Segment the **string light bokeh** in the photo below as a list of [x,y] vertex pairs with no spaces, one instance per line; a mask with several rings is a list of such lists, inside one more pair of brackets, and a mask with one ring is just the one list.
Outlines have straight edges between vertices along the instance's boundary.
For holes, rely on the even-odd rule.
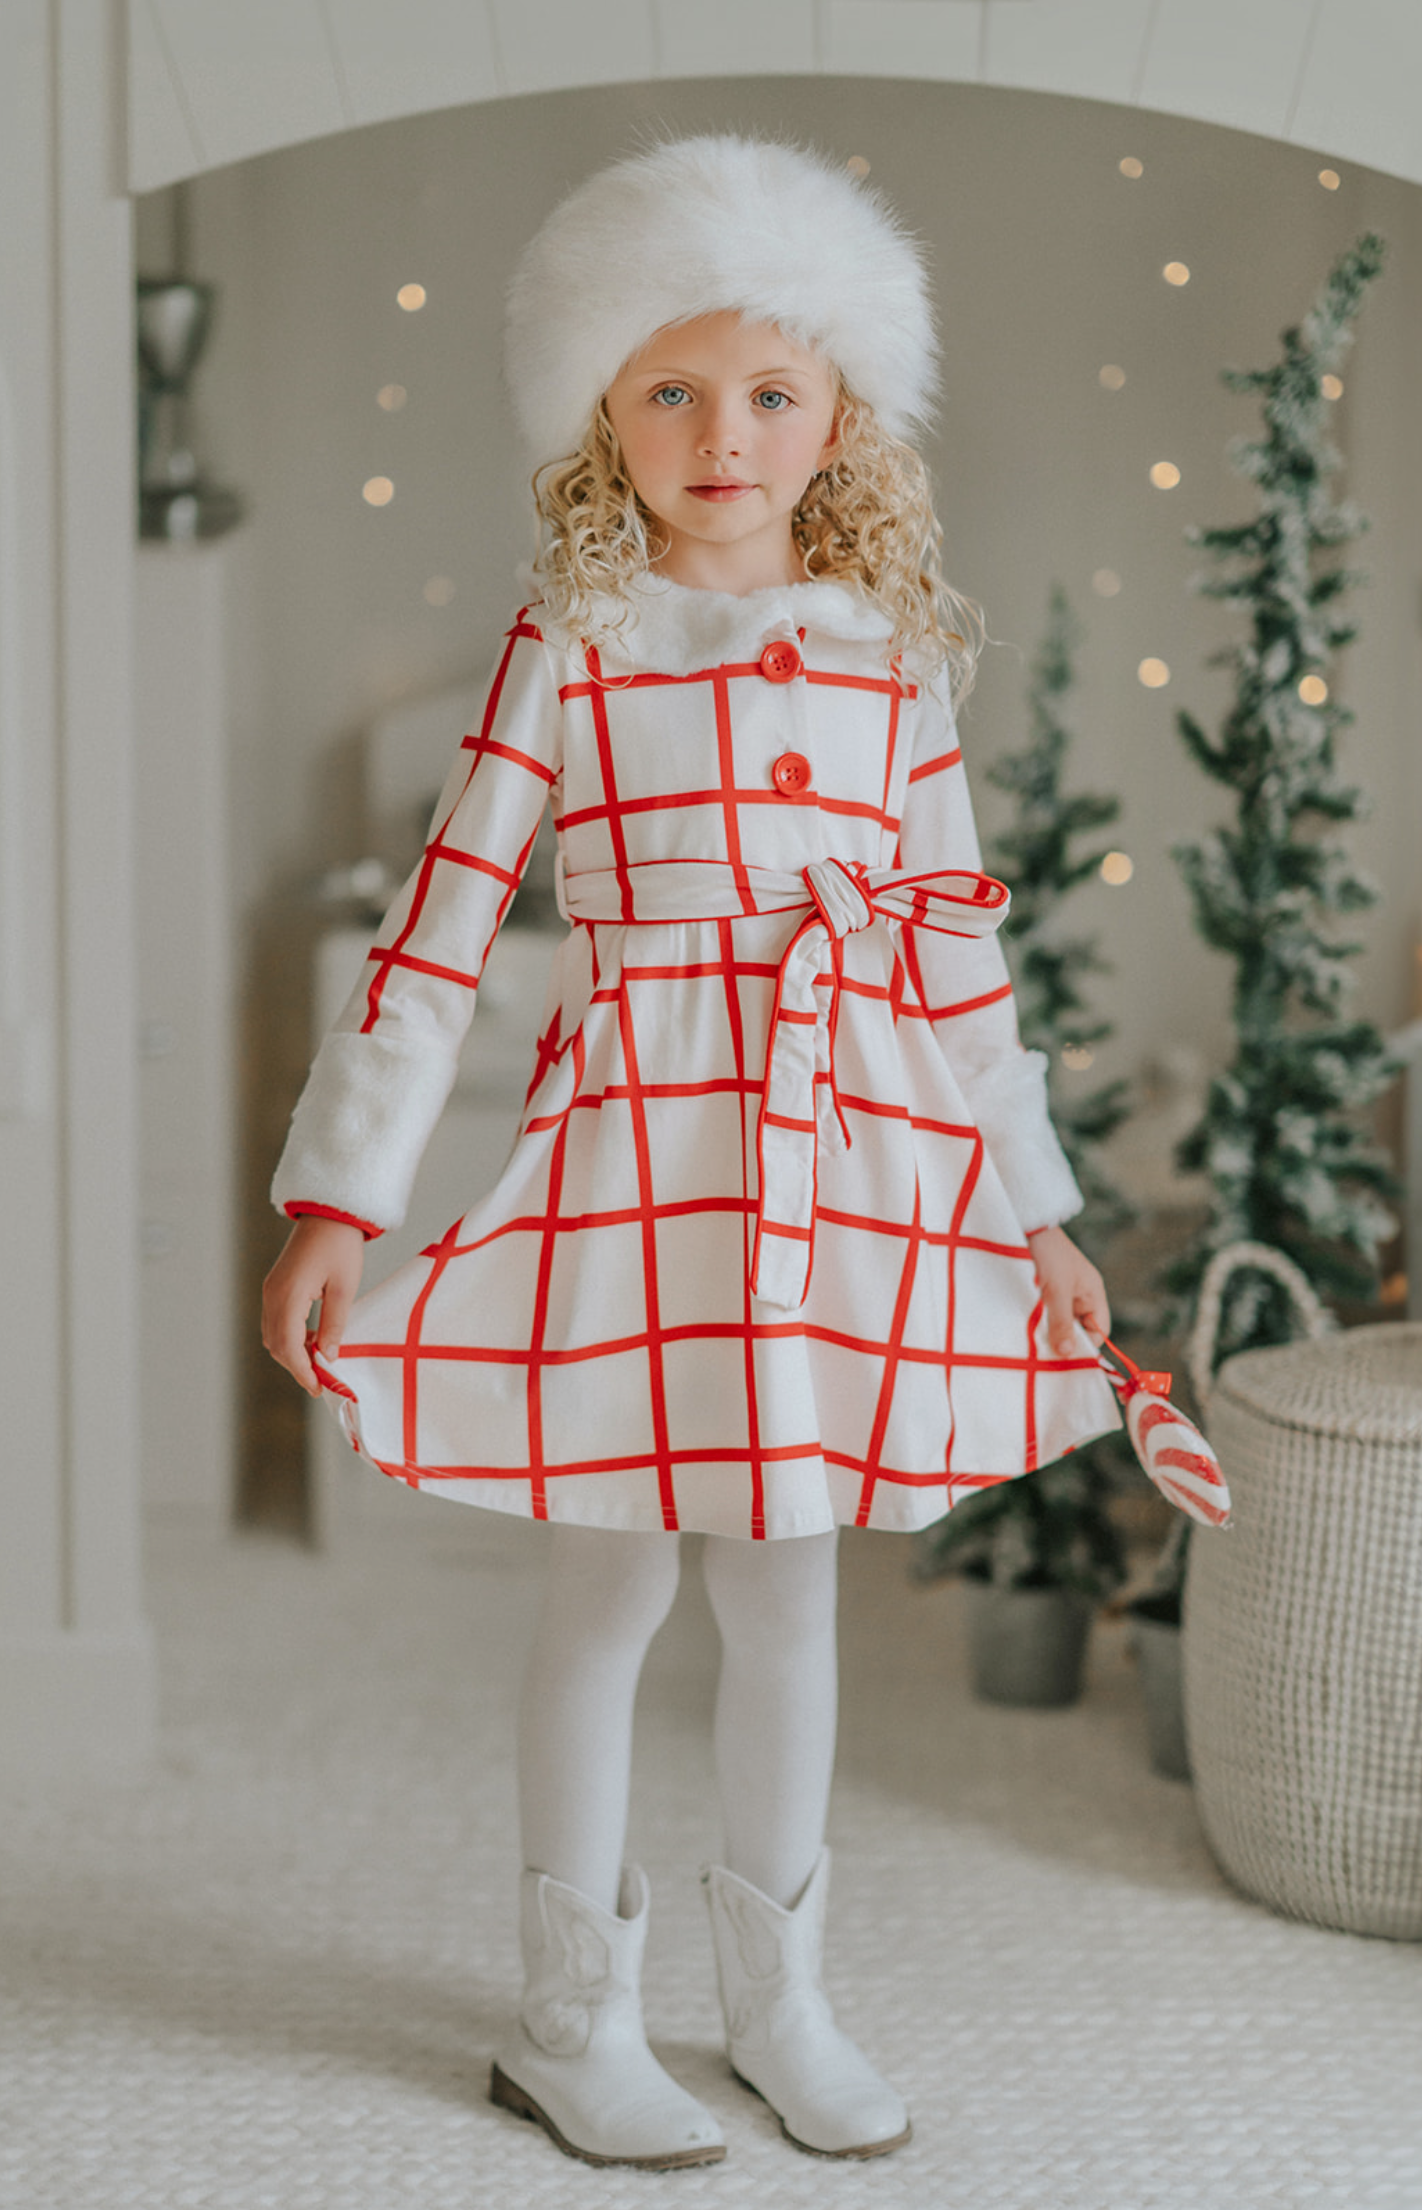
[[[1187,451],[1172,459],[1141,454],[1142,406],[1155,410],[1155,434],[1166,445],[1172,422],[1160,413],[1154,375],[1145,374],[1144,381],[1131,385],[1129,405],[1113,416],[1147,483],[1156,492],[1177,490],[1198,458]],[[418,574],[411,581],[425,607],[440,613],[459,596],[454,576],[441,572]],[[1090,594],[1104,605],[1126,595],[1131,563],[1099,565],[1089,573]],[[1151,257],[1148,280],[1161,281],[1173,292],[1184,292],[1197,272],[1189,259]],[[1153,652],[1131,662],[1138,684],[1146,690],[1161,691],[1172,683],[1171,663]],[[411,395],[406,382],[392,379],[378,386],[375,395],[380,412],[390,418],[405,411]],[[383,469],[367,477],[361,498],[374,509],[389,506],[395,500],[395,479]],[[1130,380],[1122,360],[1098,358],[1097,385],[1107,395],[1125,394]],[[430,300],[426,284],[412,279],[397,285],[394,298],[404,315],[418,315]],[[1101,864],[1101,881],[1117,888],[1132,878],[1137,863],[1123,852],[1111,852]],[[1307,675],[1296,686],[1302,704],[1316,708],[1327,704],[1329,687],[1321,676]],[[1141,195],[1134,203],[1149,230],[1159,222],[1158,198],[1165,171],[1153,176],[1154,192]],[[1137,153],[1117,156],[1114,166],[1123,181],[1142,182],[1147,164]],[[1335,169],[1308,170],[1309,184],[1336,192],[1343,181]],[[869,178],[872,166],[867,156],[856,151],[845,158],[844,167],[857,181]],[[1323,397],[1334,403],[1343,396],[1342,380],[1332,374],[1322,380]],[[1092,1064],[1093,1054],[1082,1047],[1065,1057],[1067,1066],[1084,1069]],[[1157,253],[1177,240],[1159,239]],[[372,453],[370,462],[385,461],[385,456]],[[1122,329],[1121,344],[1132,332]],[[1180,217],[1177,199],[1173,219]]]
[[[1140,685],[1149,690],[1162,690],[1171,682],[1171,668],[1165,659],[1151,654],[1139,660],[1135,671]],[[1154,489],[1170,491],[1182,484],[1183,470],[1175,460],[1158,459],[1148,465],[1148,480]],[[1135,866],[1127,854],[1115,850],[1104,857],[1100,870],[1102,881],[1116,887],[1130,880]],[[1096,597],[1110,601],[1122,594],[1122,575],[1113,567],[1101,566],[1092,573],[1089,586]],[[1306,674],[1297,685],[1297,695],[1306,706],[1322,707],[1330,696],[1328,683],[1318,674]],[[1189,262],[1173,258],[1160,267],[1161,278],[1173,289],[1182,290],[1191,282],[1192,272]],[[1126,371],[1118,362],[1108,361],[1098,369],[1098,383],[1103,390],[1114,393],[1123,390],[1127,381]],[[1136,155],[1122,155],[1116,164],[1122,177],[1135,182],[1144,176],[1144,162]],[[1331,373],[1321,378],[1321,394],[1331,403],[1343,398],[1343,380]],[[1063,1051],[1064,1064],[1074,1069],[1090,1067],[1093,1055],[1083,1047]],[[1330,193],[1339,190],[1342,180],[1338,171],[1328,166],[1317,171],[1317,183]]]

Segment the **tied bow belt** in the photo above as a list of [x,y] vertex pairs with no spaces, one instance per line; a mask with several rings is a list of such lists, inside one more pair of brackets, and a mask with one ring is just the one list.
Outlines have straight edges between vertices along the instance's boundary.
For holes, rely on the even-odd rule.
[[[880,922],[900,922],[974,939],[997,931],[1011,902],[1005,885],[979,872],[956,870],[910,875],[827,858],[795,872],[709,861],[648,862],[560,876],[560,907],[571,920],[615,924],[671,923],[781,913],[804,913],[781,959],[770,1026],[758,1133],[759,1199],[750,1277],[752,1294],[778,1307],[796,1311],[804,1302],[812,1265],[819,1143],[842,1154],[851,1143],[835,1085],[834,1056],[844,937]],[[832,946],[829,972],[821,972],[825,952]]]

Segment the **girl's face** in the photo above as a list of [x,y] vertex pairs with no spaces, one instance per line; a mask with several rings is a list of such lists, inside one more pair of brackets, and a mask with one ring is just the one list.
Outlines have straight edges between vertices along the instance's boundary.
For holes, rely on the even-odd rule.
[[736,594],[805,578],[790,520],[812,476],[825,465],[833,449],[836,402],[834,373],[821,358],[791,341],[772,324],[747,322],[731,310],[664,328],[624,367],[606,393],[605,404],[634,488],[667,533],[668,545],[657,570],[677,582]]

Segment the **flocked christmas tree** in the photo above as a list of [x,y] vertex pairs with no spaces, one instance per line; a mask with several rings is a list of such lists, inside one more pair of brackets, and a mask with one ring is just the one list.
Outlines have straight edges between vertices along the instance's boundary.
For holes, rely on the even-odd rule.
[[1093,1252],[1132,1215],[1100,1164],[1100,1147],[1128,1113],[1127,1082],[1118,1079],[1083,1093],[1061,1082],[1060,1069],[1088,1066],[1093,1048],[1111,1035],[1113,1024],[1093,1012],[1085,988],[1088,978],[1107,969],[1094,941],[1062,932],[1057,911],[1073,890],[1098,873],[1105,853],[1092,834],[1117,818],[1120,802],[1112,795],[1066,791],[1063,774],[1072,739],[1065,708],[1075,681],[1074,656],[1083,634],[1061,585],[1054,585],[1049,597],[1047,626],[1032,665],[1028,696],[1029,738],[1024,750],[998,761],[988,778],[1016,801],[1011,819],[990,845],[985,865],[1013,891],[1013,907],[1005,930],[1023,1042],[1046,1053],[1051,1068],[1053,1118],[1086,1199],[1086,1210],[1072,1226],[1073,1236]]
[[[1235,797],[1232,822],[1177,852],[1204,940],[1235,962],[1233,1062],[1210,1085],[1204,1117],[1180,1149],[1181,1166],[1208,1175],[1213,1197],[1205,1230],[1166,1276],[1185,1311],[1212,1250],[1242,1237],[1270,1244],[1292,1256],[1324,1296],[1366,1296],[1375,1284],[1376,1248],[1391,1226],[1383,1201],[1392,1184],[1389,1165],[1364,1126],[1364,1113],[1394,1072],[1377,1028],[1343,1011],[1356,945],[1337,926],[1372,903],[1376,894],[1350,862],[1338,831],[1361,816],[1363,799],[1338,773],[1337,744],[1353,717],[1333,696],[1328,677],[1334,657],[1357,633],[1340,602],[1357,577],[1339,562],[1339,551],[1367,525],[1353,507],[1333,501],[1328,484],[1341,461],[1328,436],[1328,386],[1350,343],[1364,291],[1381,266],[1383,242],[1369,233],[1340,257],[1304,324],[1284,332],[1282,357],[1267,370],[1224,372],[1229,389],[1261,396],[1263,434],[1234,448],[1235,466],[1258,487],[1258,512],[1246,524],[1192,531],[1213,565],[1197,588],[1247,618],[1246,637],[1214,657],[1234,675],[1234,697],[1214,737],[1187,713],[1177,717],[1182,738],[1201,767]],[[1219,1354],[1285,1339],[1291,1330],[1283,1292],[1263,1276],[1238,1275],[1224,1313]]]

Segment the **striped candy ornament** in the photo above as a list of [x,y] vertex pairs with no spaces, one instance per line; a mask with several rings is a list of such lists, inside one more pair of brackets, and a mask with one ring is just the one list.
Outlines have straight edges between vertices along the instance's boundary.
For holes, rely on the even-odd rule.
[[1119,1371],[1102,1356],[1100,1365],[1120,1397],[1125,1426],[1141,1466],[1168,1501],[1190,1517],[1209,1527],[1227,1527],[1231,1514],[1230,1495],[1218,1459],[1202,1433],[1168,1400],[1172,1377],[1167,1373],[1142,1369],[1107,1339],[1103,1346],[1125,1371]]

